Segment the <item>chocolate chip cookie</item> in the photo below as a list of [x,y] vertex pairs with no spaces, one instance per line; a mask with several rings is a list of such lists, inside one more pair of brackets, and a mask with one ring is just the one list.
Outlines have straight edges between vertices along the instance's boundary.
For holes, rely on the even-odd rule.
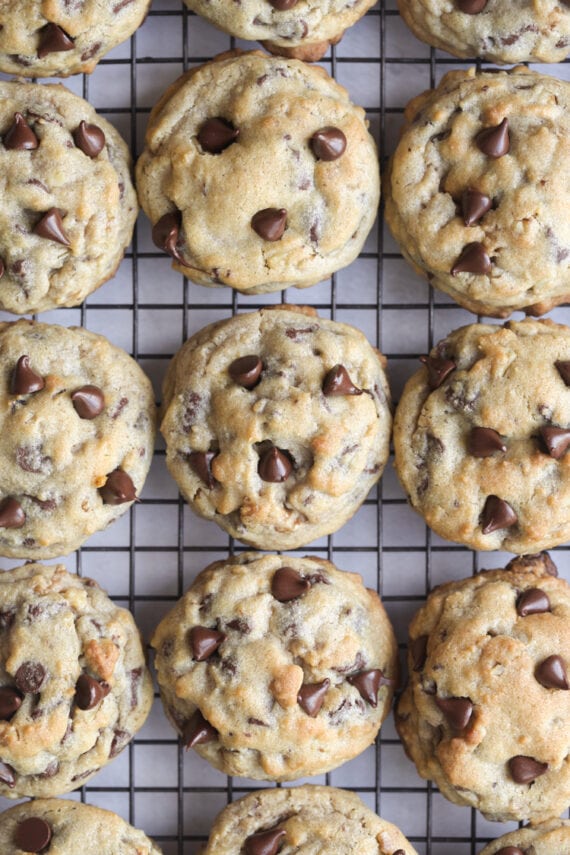
[[237,539],[261,549],[293,549],[337,530],[355,513],[381,474],[388,456],[391,423],[390,394],[384,370],[385,360],[355,327],[319,318],[314,309],[286,306],[245,314],[206,327],[185,343],[170,365],[164,382],[162,432],[166,440],[168,468],[194,511],[215,522]]
[[570,220],[567,215],[570,198],[570,83],[520,67],[507,71],[454,71],[445,75],[438,87],[413,99],[405,110],[406,122],[384,183],[387,221],[406,259],[437,287],[470,311],[496,317],[506,317],[518,309],[537,316],[570,299]]
[[396,724],[406,750],[422,777],[434,780],[444,796],[455,803],[478,808],[488,819],[499,821],[530,820],[537,822],[556,816],[570,804],[570,719],[568,670],[570,666],[570,588],[564,580],[556,578],[556,568],[547,553],[513,559],[505,569],[489,571],[435,588],[411,622],[408,660],[410,679],[397,707]]
[[151,642],[156,651],[155,663],[165,711],[187,748],[193,747],[211,764],[227,774],[263,780],[284,781],[325,772],[356,756],[371,744],[388,712],[397,677],[397,648],[391,624],[375,591],[365,588],[359,575],[337,570],[330,562],[315,558],[298,558],[247,552],[207,566],[171,612],[160,623]]
[[339,42],[347,28],[356,23],[374,4],[374,0],[307,0],[298,5],[298,0],[243,0],[237,5],[234,0],[184,0],[187,6],[217,27],[233,36],[243,39],[260,41],[266,49],[276,54],[311,62],[319,60],[328,50],[331,45]]
[[347,93],[322,68],[308,66],[298,60],[270,57],[258,51],[226,53],[180,77],[167,91],[151,113],[144,150],[137,164],[137,181],[140,203],[153,225],[153,242],[173,259],[173,267],[197,283],[210,286],[225,285],[247,293],[263,293],[294,286],[307,288],[355,260],[375,220],[379,196],[378,160],[374,142],[368,131],[364,111],[350,102]]
[[557,0],[546,0],[540,3],[534,3],[529,0],[517,0],[511,3],[503,0],[397,0],[401,15],[416,37],[433,46],[444,50],[458,57],[470,58],[477,57],[497,63],[538,62],[552,63],[564,61],[570,50],[570,10],[566,4]]
[[143,21],[150,5],[150,0],[112,0],[105,2],[98,0],[2,0],[0,7],[0,71],[26,77],[68,76],[82,72],[91,73],[99,61],[107,52],[131,36]]
[[114,604],[96,582],[70,574],[60,565],[45,566],[29,563],[20,568],[0,573],[0,791],[0,795],[11,798],[58,795],[80,787],[122,750],[145,721],[153,699],[152,680],[146,666],[140,636],[130,613]]
[[319,853],[319,855],[351,855],[356,852],[368,855],[417,855],[416,851],[396,826],[382,819],[365,806],[358,794],[331,787],[305,785],[297,787],[257,791],[227,806],[216,819],[204,855],[275,855],[279,852]]
[[480,550],[502,549],[513,553],[528,553],[552,547],[570,539],[570,457],[566,453],[570,445],[570,328],[548,321],[527,320],[520,322],[507,322],[504,326],[475,324],[458,329],[437,345],[423,361],[424,365],[407,383],[399,403],[394,425],[395,466],[410,503],[438,535]]
[[17,805],[0,815],[0,849],[4,855],[19,855],[24,851],[28,853],[53,853],[57,855],[133,855],[161,855],[161,850],[141,831],[135,828],[113,812],[78,802],[59,799],[38,799]]
[[0,556],[35,559],[65,555],[79,547],[90,535],[104,528],[125,512],[141,492],[152,458],[155,428],[155,409],[152,385],[132,358],[101,336],[80,328],[67,328],[22,320],[12,323],[0,323],[0,513]]
[[504,835],[489,844],[481,851],[480,855],[557,855],[561,853],[570,851],[570,822],[566,820],[554,819],[532,827],[525,827]]
[[0,219],[0,308],[18,314],[46,311],[62,306],[76,306],[114,274],[131,239],[138,208],[135,192],[130,177],[130,156],[127,146],[112,125],[97,114],[89,104],[62,86],[0,81],[0,189],[2,200]]

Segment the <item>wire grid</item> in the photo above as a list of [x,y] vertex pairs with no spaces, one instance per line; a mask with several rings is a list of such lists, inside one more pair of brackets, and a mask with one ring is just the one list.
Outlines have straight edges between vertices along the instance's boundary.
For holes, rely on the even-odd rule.
[[[148,222],[141,214],[131,247],[114,280],[92,295],[81,308],[44,313],[39,320],[66,325],[80,325],[105,335],[134,356],[154,382],[157,400],[168,360],[188,336],[208,323],[269,304],[284,302],[314,305],[323,316],[356,324],[388,357],[392,390],[396,401],[406,378],[417,368],[417,357],[452,329],[476,318],[433,290],[405,264],[380,218],[357,261],[325,282],[306,290],[251,297],[194,285],[170,269],[168,259],[153,246]],[[164,448],[160,441],[140,504],[64,561],[70,571],[92,576],[133,613],[146,638],[203,567],[240,547],[213,524],[196,518],[183,503],[165,467]],[[195,855],[203,845],[215,815],[231,800],[268,784],[223,776],[192,752],[184,752],[164,716],[157,695],[149,720],[127,749],[87,785],[69,796],[113,810],[154,837],[166,855]],[[403,661],[408,622],[434,584],[469,575],[484,567],[503,566],[510,557],[503,553],[477,554],[434,536],[408,507],[390,462],[381,483],[350,522],[339,532],[299,551],[328,558],[343,569],[361,572],[367,585],[379,590],[396,629]],[[86,98],[129,139],[134,157],[142,150],[148,113],[162,92],[183,70],[231,47],[256,47],[219,32],[181,6],[180,0],[155,0],[147,20],[139,32],[104,58],[91,76],[78,76],[64,81],[70,89]],[[421,780],[405,756],[390,717],[384,724],[378,742],[358,758],[331,773],[307,780],[353,789],[377,813],[400,826],[422,855],[475,855],[486,841],[516,826],[486,822],[476,811],[448,804],[432,785]],[[436,85],[444,71],[471,65],[424,46],[407,31],[397,12],[394,0],[371,10],[320,63],[365,107],[383,160],[393,151],[404,103],[423,89]],[[570,579],[570,550],[560,547],[555,557],[562,575]],[[542,67],[543,71],[570,80],[570,64]],[[570,323],[568,306],[553,311],[554,319]],[[20,562],[3,562],[7,568]]]

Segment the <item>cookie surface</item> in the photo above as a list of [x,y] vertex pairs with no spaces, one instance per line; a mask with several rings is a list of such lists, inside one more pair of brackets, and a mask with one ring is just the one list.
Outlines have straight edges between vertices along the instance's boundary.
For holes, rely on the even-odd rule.
[[113,812],[78,802],[59,799],[39,799],[17,805],[0,815],[0,845],[3,855],[20,855],[21,851],[39,852],[38,845],[49,840],[48,847],[40,849],[54,855],[76,855],[81,852],[85,855],[161,855],[161,850],[141,831],[135,828]]
[[[322,855],[350,855],[355,852],[365,855],[394,855],[397,851],[405,855],[417,855],[416,851],[396,826],[382,819],[365,806],[359,796],[354,793],[331,787],[306,785],[297,787],[266,790],[255,792],[231,804],[220,813],[214,825],[204,855],[237,855],[254,849],[243,848],[249,838],[249,847],[258,845],[257,853],[278,851],[284,855],[318,853]],[[273,838],[281,848],[273,850],[268,847]]]
[[[337,530],[354,514],[380,476],[388,456],[391,421],[389,389],[384,371],[385,361],[358,330],[348,325],[319,318],[314,310],[290,307],[265,309],[210,325],[189,339],[171,362],[164,384],[162,432],[167,443],[167,466],[193,509],[245,543],[264,549],[292,549]],[[240,367],[244,357],[251,359],[252,375]]]
[[519,554],[530,553],[558,545],[570,539],[570,456],[566,453],[570,440],[570,328],[548,321],[529,320],[507,323],[503,326],[474,324],[456,330],[434,348],[423,367],[409,379],[400,400],[394,423],[395,466],[410,503],[438,535],[480,550],[501,549]]
[[115,605],[94,581],[70,574],[60,565],[45,566],[31,563],[0,574],[0,658],[2,674],[0,736],[0,795],[11,798],[58,795],[80,787],[122,750],[145,721],[152,702],[153,690],[139,634],[131,614]]
[[537,315],[570,298],[570,222],[567,212],[570,195],[570,83],[519,67],[507,72],[454,71],[445,75],[437,88],[415,98],[406,108],[406,123],[385,180],[386,219],[406,259],[436,287],[473,312],[504,318],[517,309]]
[[533,828],[525,827],[504,835],[489,844],[481,851],[480,855],[527,855],[557,855],[570,850],[570,822],[566,820],[555,819],[538,825]]
[[397,648],[390,622],[376,593],[364,587],[359,575],[340,571],[323,559],[244,553],[206,567],[183,597],[159,625],[151,642],[156,651],[155,663],[165,711],[188,747],[193,747],[215,767],[228,774],[257,779],[283,781],[323,773],[358,755],[372,743],[388,711],[397,677]]
[[127,39],[142,23],[150,5],[149,0],[81,0],[75,3],[68,0],[3,0],[0,4],[0,71],[20,76],[37,77],[66,76],[83,72],[90,73],[102,57],[114,47]]
[[15,323],[0,323],[0,402],[2,443],[0,449],[0,556],[19,558],[46,558],[67,554],[80,546],[83,541],[124,513],[141,491],[152,459],[155,427],[155,409],[152,385],[131,357],[101,336],[80,328],[67,328],[22,320]]
[[275,291],[289,286],[306,287],[327,278],[333,272],[349,264],[357,256],[376,217],[379,195],[377,153],[362,108],[352,105],[346,92],[322,68],[308,66],[298,60],[277,58],[253,51],[248,53],[231,52],[190,71],[172,85],[151,113],[143,152],[137,164],[137,186],[142,207],[152,223],[154,243],[172,256],[174,268],[201,285],[228,285],[247,294]]
[[469,579],[437,586],[410,624],[409,683],[398,704],[395,722],[405,747],[422,777],[434,780],[443,795],[454,803],[476,807],[489,819],[500,821],[531,819],[534,823],[558,815],[570,804],[570,771],[567,758],[570,749],[567,669],[570,662],[570,586],[551,574],[557,571],[547,554],[514,558],[505,570],[484,571]]
[[0,81],[0,186],[3,203],[0,215],[0,308],[18,314],[45,311],[62,306],[76,306],[114,274],[131,239],[138,206],[130,175],[130,156],[127,146],[113,126],[97,114],[89,104],[62,86]]
[[397,0],[401,15],[416,37],[435,47],[442,49],[456,56],[467,58],[478,57],[496,63],[540,62],[551,63],[564,61],[570,50],[570,10],[564,2],[548,0],[539,4],[526,0],[515,0],[511,3],[503,0]]

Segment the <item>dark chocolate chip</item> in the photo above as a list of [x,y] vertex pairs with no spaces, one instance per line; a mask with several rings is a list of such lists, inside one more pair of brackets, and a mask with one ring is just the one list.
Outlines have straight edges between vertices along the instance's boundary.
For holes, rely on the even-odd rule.
[[524,851],[518,847],[510,846],[506,846],[508,847],[503,847],[494,854],[496,855],[525,855]]
[[479,458],[486,458],[492,456],[496,451],[506,452],[507,448],[502,438],[498,432],[491,428],[479,427],[473,427],[470,433],[467,444],[468,452],[473,456]]
[[17,111],[14,115],[14,119],[13,123],[3,138],[3,142],[6,149],[13,150],[33,150],[37,149],[39,145],[39,140],[22,114]]
[[19,358],[11,377],[10,386],[10,393],[16,395],[24,395],[33,393],[39,391],[44,388],[45,384],[44,378],[31,369],[29,356],[24,355]]
[[548,764],[540,762],[529,756],[518,755],[513,757],[508,761],[508,765],[511,776],[515,783],[522,784],[530,784],[538,777],[546,773],[548,769]]
[[117,505],[136,500],[136,489],[130,476],[123,470],[118,468],[107,475],[106,483],[98,490],[104,504]]
[[258,465],[258,474],[262,480],[271,483],[280,483],[286,481],[293,469],[291,461],[288,455],[273,445],[260,458]]
[[211,471],[211,465],[212,461],[217,455],[213,452],[191,452],[187,457],[188,463],[192,469],[209,489],[213,489],[215,485],[215,480]]
[[317,131],[313,134],[310,140],[310,145],[314,154],[319,160],[326,161],[333,161],[341,157],[346,148],[347,142],[345,134],[339,128],[328,126]]
[[422,635],[410,642],[410,650],[412,657],[412,667],[414,671],[421,671],[427,658],[427,653],[428,635]]
[[222,118],[217,117],[206,120],[200,129],[197,135],[198,140],[203,150],[212,154],[219,154],[235,142],[240,133],[239,129],[234,128],[231,123]]
[[40,30],[40,40],[37,55],[40,59],[51,53],[68,51],[74,49],[74,42],[61,27],[54,23],[50,22]]
[[492,200],[487,196],[474,189],[469,188],[462,193],[461,202],[461,207],[463,219],[466,226],[471,226],[480,220],[492,207]]
[[182,216],[180,211],[165,213],[153,226],[152,231],[152,239],[155,245],[183,265],[188,266],[177,247],[182,220]]
[[73,138],[76,145],[84,154],[93,159],[103,150],[106,140],[105,135],[102,129],[96,125],[81,121],[78,127],[73,134]]
[[78,708],[82,710],[90,710],[97,706],[110,692],[110,687],[108,683],[103,681],[99,681],[87,674],[83,673],[78,678],[75,689],[75,702]]
[[287,219],[287,213],[286,209],[267,208],[259,211],[251,218],[251,226],[256,233],[263,239],[272,242],[280,240],[285,230]]
[[337,364],[327,372],[324,378],[322,386],[322,390],[325,396],[336,396],[359,395],[363,394],[362,390],[354,385],[345,367],[341,364]]
[[543,590],[536,588],[531,588],[523,592],[519,597],[516,604],[516,609],[519,616],[525,617],[529,615],[546,613],[551,610],[550,600],[547,595]]
[[311,684],[304,684],[300,689],[298,693],[297,700],[299,705],[304,711],[308,715],[313,718],[317,716],[323,704],[326,693],[330,685],[330,680],[326,679],[320,682]]
[[0,528],[20,528],[26,523],[26,516],[20,503],[15,499],[11,497],[7,497],[0,502]]
[[16,690],[10,687],[5,686],[0,688],[0,720],[9,721],[22,704],[22,695]]
[[556,361],[555,366],[561,378],[566,386],[570,387],[570,361]]
[[277,855],[280,849],[286,835],[285,829],[276,829],[259,832],[246,838],[244,845],[244,849],[245,855]]
[[71,245],[63,226],[62,213],[58,208],[53,207],[44,214],[33,229],[33,233],[43,238],[48,239],[68,247]]
[[271,585],[271,592],[274,598],[283,603],[296,599],[304,594],[310,589],[311,585],[309,581],[301,576],[297,571],[290,567],[287,566],[277,569],[272,578]]
[[473,712],[473,705],[470,699],[458,697],[446,698],[441,698],[435,697],[435,701],[437,705],[442,712],[453,729],[459,731],[465,729],[469,723]]
[[0,279],[1,279],[5,271],[5,267],[4,262],[2,258],[0,258]]
[[111,743],[109,754],[109,758],[115,758],[127,745],[132,737],[131,732],[124,730],[116,729]]
[[218,734],[217,730],[205,719],[198,708],[184,727],[182,736],[185,747],[189,749],[199,744],[207,743],[213,741],[217,738]]
[[103,393],[99,387],[92,385],[87,385],[78,389],[72,393],[71,398],[74,408],[81,419],[87,420],[91,420],[97,417],[103,410],[105,405],[105,401]]
[[190,644],[192,651],[194,661],[204,661],[215,652],[227,636],[223,633],[215,630],[200,626],[196,626],[191,629],[189,634]]
[[392,853],[392,855],[406,855],[406,854],[405,850],[399,849]]
[[259,356],[252,354],[235,359],[230,365],[228,369],[231,379],[238,384],[248,389],[253,388],[257,383],[260,377],[263,367],[262,361]]
[[535,677],[540,684],[546,688],[555,689],[568,690],[569,688],[565,662],[559,655],[551,655],[538,665],[535,670]]
[[0,783],[12,788],[15,786],[15,770],[11,766],[0,761]]
[[380,685],[392,682],[383,677],[382,671],[378,669],[366,670],[347,676],[347,681],[356,688],[362,698],[375,709],[377,706],[377,698]]
[[21,664],[16,672],[14,679],[17,687],[23,694],[31,694],[39,692],[43,684],[46,677],[46,673],[45,669],[41,663],[32,661],[27,661]]
[[547,426],[543,426],[540,430],[542,438],[551,457],[557,460],[562,458],[570,445],[570,429]]
[[490,495],[486,500],[481,517],[482,534],[488,534],[501,529],[510,527],[514,525],[518,522],[518,518],[512,507],[504,500],[494,495]]
[[40,853],[47,848],[51,840],[52,834],[52,830],[49,824],[43,819],[39,817],[30,817],[19,822],[16,828],[14,838],[16,844],[19,848],[28,853]]
[[483,11],[487,4],[488,0],[457,0],[457,6],[459,10],[467,14],[473,15],[478,14]]
[[456,363],[451,360],[436,356],[429,355],[419,357],[421,362],[424,363],[428,372],[428,385],[432,391],[440,387],[449,374],[453,372],[456,368]]
[[489,257],[482,243],[478,242],[473,242],[466,245],[455,262],[450,272],[454,277],[459,273],[472,273],[478,275],[486,275],[490,273],[492,265]]
[[507,154],[510,148],[510,144],[508,119],[505,117],[499,125],[484,129],[476,135],[475,140],[478,147],[483,153],[492,158],[497,159]]

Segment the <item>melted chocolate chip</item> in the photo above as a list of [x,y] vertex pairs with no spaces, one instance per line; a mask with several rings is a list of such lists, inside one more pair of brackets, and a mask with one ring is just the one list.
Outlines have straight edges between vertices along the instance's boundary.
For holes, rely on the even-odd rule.
[[470,226],[478,222],[492,207],[492,200],[487,196],[474,189],[469,188],[462,193],[461,202],[461,207],[463,219],[466,226]]
[[277,570],[272,577],[271,586],[271,592],[274,598],[280,602],[284,603],[299,598],[309,590],[311,586],[310,582],[301,576],[297,571],[290,567],[285,566]]
[[17,670],[14,678],[17,688],[24,694],[33,694],[39,692],[46,678],[46,671],[42,664],[34,661],[25,661]]
[[49,824],[43,819],[39,817],[30,817],[19,822],[15,830],[14,839],[17,846],[21,849],[28,853],[40,853],[47,848],[51,840],[52,834],[52,830]]
[[217,455],[213,452],[192,452],[186,456],[190,466],[195,473],[209,489],[213,489],[215,485],[215,480],[211,471],[211,465],[212,461]]
[[314,154],[319,160],[326,161],[334,161],[342,156],[346,148],[347,142],[345,134],[339,128],[328,126],[315,132],[310,139],[310,145]]
[[207,743],[213,741],[217,738],[218,734],[217,730],[205,719],[198,708],[183,728],[182,738],[186,748],[189,749],[199,744]]
[[324,378],[322,386],[322,391],[325,396],[336,396],[359,395],[363,394],[362,390],[354,385],[345,367],[340,364],[336,364],[333,368],[328,371]]
[[512,527],[518,522],[518,518],[512,507],[504,500],[494,495],[490,495],[486,500],[481,517],[482,534],[488,534],[500,529]]
[[240,133],[239,129],[234,128],[232,124],[223,118],[216,117],[207,120],[200,129],[197,135],[198,142],[204,151],[213,154],[219,154],[235,142]]
[[536,588],[531,588],[523,592],[519,597],[516,604],[517,614],[522,617],[535,614],[541,614],[551,611],[550,601],[547,595],[543,590]]
[[486,7],[488,0],[457,0],[457,6],[460,11],[472,15],[479,14]]
[[233,360],[228,369],[228,373],[233,381],[247,389],[253,388],[257,383],[260,377],[263,367],[263,363],[259,356],[252,354]]
[[218,648],[227,637],[224,633],[204,627],[196,626],[191,629],[189,633],[190,644],[194,661],[203,661],[209,658]]
[[559,655],[551,655],[538,665],[535,670],[535,677],[540,684],[546,688],[551,689],[555,689],[568,690],[569,688],[565,662]]
[[525,855],[524,851],[518,847],[510,846],[506,846],[508,847],[503,847],[494,854],[496,855]]
[[113,505],[117,505],[136,500],[136,490],[133,482],[130,476],[125,471],[118,468],[107,475],[106,483],[98,490],[104,504]]
[[482,427],[473,427],[468,438],[467,448],[469,453],[473,456],[479,458],[486,458],[492,456],[496,451],[506,452],[507,447],[499,433],[493,429]]
[[420,361],[425,364],[428,374],[428,384],[431,390],[439,388],[447,377],[450,374],[457,368],[456,363],[451,360],[436,356],[429,355],[427,356],[420,356]]
[[14,115],[14,119],[13,123],[3,138],[4,148],[11,150],[33,150],[37,149],[39,145],[39,140],[22,114],[17,111]]
[[499,125],[484,129],[476,135],[475,140],[478,147],[482,152],[493,159],[497,159],[507,154],[510,149],[510,141],[508,127],[508,119],[505,117]]
[[15,785],[15,770],[11,766],[0,761],[0,783],[4,784],[10,788],[13,788]]
[[294,468],[289,457],[286,453],[274,446],[263,453],[259,460],[258,467],[258,474],[262,480],[271,483],[280,483],[286,481]]
[[423,635],[410,642],[410,650],[412,657],[412,667],[414,671],[421,671],[427,658],[427,653],[428,635]]
[[177,247],[182,220],[181,212],[177,211],[164,214],[153,226],[152,231],[152,239],[155,245],[183,265],[188,266]]
[[548,769],[548,764],[540,762],[531,757],[522,755],[518,755],[513,757],[508,761],[508,765],[511,776],[515,783],[522,784],[530,784],[538,777],[546,773]]
[[347,676],[347,681],[356,688],[362,698],[375,709],[377,706],[377,702],[378,692],[381,685],[391,683],[391,681],[384,677],[381,670],[377,669],[371,669],[362,671],[358,673]]
[[0,720],[9,721],[22,704],[22,696],[20,692],[10,687],[4,686],[6,687],[0,687]]
[[42,390],[45,385],[44,379],[31,368],[29,356],[24,355],[19,358],[10,380],[10,392],[14,395],[27,395]]
[[284,233],[287,221],[287,213],[286,209],[267,208],[259,211],[251,218],[251,226],[256,233],[263,239],[272,242],[280,240]]
[[455,730],[460,731],[465,729],[470,722],[473,712],[473,703],[467,698],[441,698],[435,697],[435,701],[440,710],[442,711],[450,725]]
[[326,679],[320,682],[311,684],[304,684],[300,689],[298,693],[297,700],[299,705],[307,715],[313,718],[317,716],[323,704],[326,693],[330,685],[330,680]]
[[67,247],[71,245],[63,226],[62,216],[62,212],[55,207],[48,210],[41,218],[31,231],[38,236],[57,242]]
[[96,125],[86,123],[85,121],[81,121],[78,127],[73,134],[73,138],[76,146],[86,155],[92,159],[98,156],[103,149],[106,141],[105,135],[102,129]]
[[2,258],[0,258],[0,279],[1,279],[5,271],[5,267],[4,262]]
[[74,42],[61,27],[54,23],[49,23],[40,30],[40,41],[37,53],[38,58],[43,58],[51,53],[68,51],[74,49]]
[[259,832],[246,838],[244,845],[244,849],[245,855],[277,855],[286,835],[285,829],[273,829],[271,830]]
[[557,460],[562,458],[570,445],[570,429],[547,426],[543,426],[540,430],[541,435],[550,456]]
[[78,708],[82,710],[90,710],[97,706],[110,692],[110,687],[108,683],[103,681],[99,681],[84,673],[78,677],[75,689],[75,702]]
[[478,275],[486,275],[490,273],[492,265],[489,257],[482,243],[476,242],[472,242],[465,246],[450,271],[454,277],[459,273],[472,273]]
[[570,387],[570,361],[556,361],[555,366],[561,378],[566,386]]
[[7,497],[0,502],[0,528],[20,528],[26,523],[26,516],[20,503],[15,499],[11,497]]
[[111,759],[117,756],[128,744],[131,738],[131,733],[124,730],[118,729],[114,731],[113,741],[112,739],[109,755],[110,760]]
[[103,393],[99,387],[92,385],[87,385],[78,389],[72,393],[71,398],[74,408],[81,419],[87,420],[91,420],[97,417],[103,410],[105,405],[105,401]]

